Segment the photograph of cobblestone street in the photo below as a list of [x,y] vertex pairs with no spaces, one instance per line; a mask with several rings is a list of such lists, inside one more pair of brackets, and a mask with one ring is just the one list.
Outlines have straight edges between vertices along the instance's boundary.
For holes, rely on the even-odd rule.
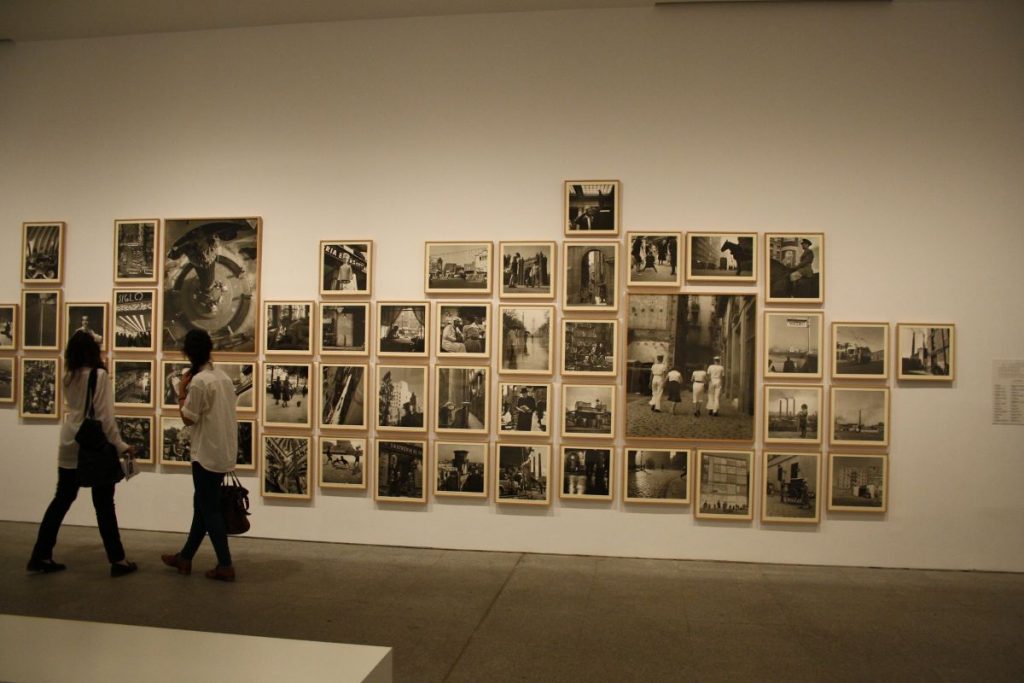
[[688,504],[690,500],[689,471],[690,450],[653,450],[627,449],[624,458],[624,501],[632,502]]

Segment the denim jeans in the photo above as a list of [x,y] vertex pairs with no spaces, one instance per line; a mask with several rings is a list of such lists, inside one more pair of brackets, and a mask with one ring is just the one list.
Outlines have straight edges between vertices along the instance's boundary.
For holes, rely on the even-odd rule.
[[194,511],[191,527],[185,544],[179,554],[183,558],[191,561],[207,533],[214,548],[219,566],[232,566],[232,561],[228,545],[226,529],[220,502],[220,490],[225,474],[206,470],[197,462],[191,462],[194,491],[193,505]]

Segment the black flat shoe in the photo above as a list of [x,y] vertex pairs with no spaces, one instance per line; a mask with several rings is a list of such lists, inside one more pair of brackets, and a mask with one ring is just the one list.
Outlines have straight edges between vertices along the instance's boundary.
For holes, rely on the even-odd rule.
[[42,560],[36,559],[30,559],[25,569],[30,572],[41,573],[52,573],[65,570],[67,565],[55,562],[51,559]]
[[138,565],[134,562],[127,561],[123,564],[117,563],[111,564],[110,572],[110,576],[115,578],[130,574],[138,570]]

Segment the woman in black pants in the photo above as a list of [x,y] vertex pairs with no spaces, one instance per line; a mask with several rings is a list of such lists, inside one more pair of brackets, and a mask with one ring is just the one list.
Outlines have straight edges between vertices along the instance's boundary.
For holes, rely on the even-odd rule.
[[[77,468],[78,446],[75,437],[87,413],[89,376],[94,368],[98,372],[93,400],[94,417],[101,422],[108,441],[115,445],[119,453],[134,452],[121,438],[114,419],[112,387],[96,340],[90,331],[78,330],[70,339],[64,354],[65,374],[63,378],[66,416],[62,425],[58,455],[58,480],[56,494],[47,509],[39,529],[37,540],[27,567],[28,572],[51,573],[65,569],[66,565],[53,561],[52,554],[62,522],[80,490]],[[114,506],[114,484],[92,486],[92,498],[100,533],[110,565],[111,577],[118,577],[137,571],[137,564],[125,560],[125,552],[121,542]]]

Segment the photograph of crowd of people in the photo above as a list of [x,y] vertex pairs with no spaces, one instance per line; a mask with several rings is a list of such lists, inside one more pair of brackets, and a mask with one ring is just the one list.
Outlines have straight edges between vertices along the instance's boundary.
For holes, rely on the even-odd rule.
[[496,502],[501,503],[538,505],[546,505],[550,503],[550,493],[548,485],[551,456],[551,446],[546,444],[530,445],[519,445],[498,443],[497,466],[495,470],[495,480]]
[[833,379],[887,379],[889,375],[889,346],[890,328],[887,322],[832,322],[832,329],[833,362],[831,375]]
[[256,469],[255,454],[256,447],[255,440],[257,432],[256,429],[256,421],[252,419],[237,419],[237,446],[236,469],[253,471]]
[[427,430],[424,419],[427,385],[427,367],[421,366],[377,365],[377,375],[378,398],[376,427],[379,429],[422,432]]
[[743,521],[753,519],[752,502],[753,451],[728,451],[698,450],[697,455],[699,466],[696,518],[715,519]]
[[883,513],[887,511],[888,471],[888,456],[884,454],[846,454],[830,453],[828,510],[833,511]]
[[565,235],[610,236],[619,235],[619,214],[617,202],[620,188],[619,180],[591,180],[581,181],[565,181]]
[[830,412],[832,425],[829,442],[834,445],[853,445],[888,446],[889,442],[888,420],[889,414],[889,387],[841,387],[831,386]]
[[321,355],[353,356],[358,355],[367,355],[369,351],[367,336],[369,331],[369,304],[340,304],[320,302],[319,306],[320,318],[320,330],[319,351]]
[[160,459],[160,465],[189,466],[191,461],[190,450],[191,427],[185,425],[181,417],[173,417],[164,415],[160,417],[161,423],[161,441],[162,445]]
[[13,404],[15,396],[15,358],[11,357],[0,357],[0,404]]
[[549,415],[552,384],[503,383],[498,384],[499,410],[499,431],[503,433],[515,433],[522,436],[549,436],[551,432]]
[[690,504],[690,488],[688,475],[690,450],[664,450],[626,449],[624,460],[624,489],[623,498],[625,502],[646,503]]
[[499,242],[499,255],[502,265],[502,278],[499,293],[501,298],[552,298],[554,294],[554,283],[552,278],[555,271],[556,242]]
[[152,383],[154,360],[134,360],[114,359],[111,373],[114,390],[114,406],[138,408],[145,407],[152,407],[154,403],[153,388]]
[[485,434],[489,432],[489,366],[439,366],[435,368],[436,373],[435,388],[436,393],[434,405],[436,405],[435,432],[442,433]]
[[321,395],[320,400],[319,427],[325,429],[368,429],[366,391],[367,365],[348,365],[328,363],[323,363],[319,365]]
[[765,522],[800,523],[816,524],[820,518],[820,509],[818,493],[821,453],[765,452],[763,458],[761,520]]
[[425,292],[451,294],[462,292],[474,294],[490,294],[492,286],[490,277],[493,242],[431,242],[425,242]]
[[20,361],[19,386],[18,394],[20,398],[19,407],[19,417],[27,419],[50,419],[59,417],[59,407],[58,360],[54,358],[41,359],[21,357]]
[[766,385],[764,409],[765,413],[763,422],[765,429],[764,444],[820,444],[822,439],[820,428],[821,422],[822,389],[820,385]]
[[561,488],[558,496],[563,499],[604,500],[611,500],[613,493],[612,485],[613,477],[612,472],[613,448],[590,448],[563,446],[561,450]]
[[445,357],[468,357],[485,358],[490,356],[489,340],[490,336],[490,304],[451,304],[438,302],[435,327],[437,355]]
[[186,333],[193,328],[206,329],[213,341],[215,355],[222,356],[226,353],[255,355],[258,351],[256,322],[259,314],[259,270],[262,226],[260,218],[229,218],[225,219],[199,219],[167,220],[164,225],[162,328],[162,349],[180,351]]
[[308,427],[312,425],[311,416],[309,379],[311,374],[311,363],[285,364],[274,362],[265,362],[263,368],[264,397],[262,414],[265,425],[292,427],[301,426]]
[[0,350],[5,351],[12,351],[16,349],[18,317],[18,308],[17,304],[0,304]]
[[823,257],[824,233],[792,233],[788,234],[768,233],[765,238],[768,278],[766,303],[820,303],[824,301],[823,288]]
[[365,489],[367,485],[366,470],[368,440],[364,438],[325,436],[320,436],[319,441],[320,465],[320,487],[325,488],[350,489]]
[[682,270],[679,258],[679,246],[683,235],[679,232],[628,232],[626,242],[630,250],[630,260],[626,286],[655,287],[677,287],[681,285]]
[[23,223],[22,280],[23,284],[45,284],[60,285],[63,277],[63,256],[64,223]]
[[757,235],[753,233],[702,233],[692,232],[687,234],[687,280],[698,281],[757,282],[757,262],[756,255]]
[[376,441],[376,485],[374,499],[380,501],[419,503],[426,503],[425,473],[426,457],[426,441],[379,440]]
[[27,350],[42,350],[57,351],[59,346],[59,336],[61,290],[22,290],[21,319],[22,349]]
[[64,328],[67,341],[77,332],[82,331],[88,333],[95,339],[100,346],[101,351],[106,351],[108,346],[107,341],[107,324],[109,303],[99,302],[77,303],[67,302],[65,306]]
[[154,417],[150,415],[146,416],[132,415],[115,415],[115,422],[122,440],[127,444],[135,448],[134,461],[139,464],[151,464],[155,462],[154,445]]
[[312,321],[313,301],[264,301],[264,353],[289,353],[306,355],[313,353],[312,340],[313,325]]
[[427,357],[426,331],[429,318],[429,305],[425,302],[380,302],[377,309],[378,341],[378,355],[397,357]]
[[114,253],[114,282],[120,284],[157,283],[156,258],[156,249],[159,242],[158,235],[158,220],[127,220],[115,222]]
[[562,417],[561,434],[572,435],[581,438],[614,438],[616,419],[614,396],[617,388],[613,385],[584,385],[562,383]]
[[768,379],[784,378],[815,379],[822,377],[821,351],[823,336],[823,314],[819,312],[769,311],[765,313],[765,344],[764,377]]
[[572,243],[566,242],[564,246],[563,267],[563,311],[598,311],[613,312],[618,310],[618,278],[619,242],[586,242]]
[[951,324],[914,324],[898,323],[897,328],[897,347],[900,358],[897,380],[917,380],[950,381],[955,377],[955,327]]
[[614,377],[617,373],[618,321],[614,320],[563,320],[562,341],[562,360],[561,375],[566,376],[595,377]]
[[499,372],[503,374],[552,374],[554,306],[500,306],[500,349]]
[[490,445],[486,443],[462,443],[435,441],[434,452],[434,494],[438,496],[450,496],[480,498],[487,498],[487,482]]
[[310,436],[288,436],[264,434],[262,441],[261,474],[261,495],[269,498],[312,499],[312,488],[309,481],[310,462]]
[[[156,347],[153,333],[154,309],[156,298],[156,289],[114,289],[114,351],[155,351]],[[165,352],[171,350],[165,348]]]
[[372,241],[348,241],[344,242],[330,241],[320,241],[320,295],[325,296],[370,296],[372,283]]

